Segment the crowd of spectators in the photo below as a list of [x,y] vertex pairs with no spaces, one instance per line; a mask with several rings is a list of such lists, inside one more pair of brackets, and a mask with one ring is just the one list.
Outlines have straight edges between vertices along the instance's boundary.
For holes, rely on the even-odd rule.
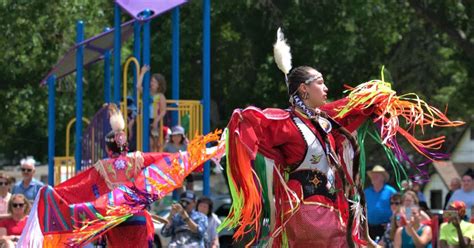
[[400,191],[396,190],[388,184],[389,175],[382,165],[375,165],[368,173],[371,184],[365,191],[367,203],[369,234],[373,240],[383,247],[400,247],[404,248],[415,247],[474,247],[474,219],[472,215],[472,210],[474,202],[474,193],[473,170],[469,169],[462,177],[453,179],[450,183],[450,190],[445,199],[445,208],[442,216],[432,215],[422,191],[422,184],[418,181],[412,181],[408,180],[402,181]]

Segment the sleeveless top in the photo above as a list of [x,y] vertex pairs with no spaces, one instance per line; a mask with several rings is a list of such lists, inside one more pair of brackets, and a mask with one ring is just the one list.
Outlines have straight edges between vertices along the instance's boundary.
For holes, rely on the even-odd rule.
[[[402,242],[401,247],[404,248],[415,248],[415,244],[412,238],[407,233],[405,227],[403,227],[402,232]],[[424,229],[426,226],[427,225],[422,225],[418,228],[417,232],[418,236],[422,234]],[[427,248],[431,248],[432,246],[430,241],[427,245],[424,246]]]
[[150,100],[151,100],[149,108],[149,117],[150,119],[154,119],[158,114],[159,112],[159,108],[160,94],[157,94],[153,96],[152,95]]

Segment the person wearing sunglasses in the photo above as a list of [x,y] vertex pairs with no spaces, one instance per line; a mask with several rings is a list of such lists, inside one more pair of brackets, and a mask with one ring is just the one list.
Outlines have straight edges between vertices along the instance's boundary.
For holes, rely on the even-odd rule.
[[431,226],[423,222],[423,218],[422,211],[419,205],[419,201],[416,193],[412,191],[406,191],[402,196],[402,204],[400,209],[400,213],[396,216],[400,216],[398,221],[399,221],[400,226],[397,228],[394,239],[393,244],[395,248],[411,248],[420,247],[431,248],[432,246],[431,241],[433,237]]
[[14,194],[11,198],[8,205],[8,211],[12,216],[0,221],[0,247],[15,247],[16,243],[18,240],[26,224],[28,215],[31,208],[31,205],[24,195],[20,194]]
[[398,192],[397,192],[390,196],[390,208],[392,212],[392,216],[390,217],[390,221],[387,225],[385,229],[385,231],[382,237],[380,242],[378,244],[384,247],[391,248],[393,247],[393,242],[396,230],[400,225],[399,226],[400,219],[399,217],[401,202],[402,195]]
[[22,159],[20,163],[20,167],[22,174],[23,179],[14,185],[12,192],[14,194],[23,194],[29,201],[33,202],[42,185],[44,184],[34,178],[35,170],[35,164],[36,162],[33,157],[27,157],[26,159]]
[[11,181],[9,177],[3,173],[0,173],[0,218],[2,218],[8,216],[8,203],[11,197],[10,188],[10,183]]

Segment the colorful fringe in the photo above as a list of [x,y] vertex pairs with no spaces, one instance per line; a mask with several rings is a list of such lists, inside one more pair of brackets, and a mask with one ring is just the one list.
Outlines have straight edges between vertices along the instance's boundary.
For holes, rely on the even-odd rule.
[[[388,155],[393,166],[402,161],[406,161],[415,168],[422,176],[427,174],[421,168],[423,165],[441,159],[446,159],[448,155],[429,151],[440,149],[445,140],[445,136],[441,136],[426,140],[419,140],[412,133],[416,132],[416,127],[419,126],[423,134],[425,126],[434,127],[455,127],[465,124],[461,121],[451,121],[438,109],[429,105],[415,94],[411,93],[397,96],[395,91],[391,89],[391,84],[383,81],[383,75],[381,80],[373,80],[360,85],[354,88],[346,86],[349,93],[348,97],[349,101],[339,112],[336,117],[343,119],[353,110],[365,111],[374,114],[373,122],[379,126],[380,132],[377,136],[372,135],[374,139],[379,140],[381,144],[392,151],[394,155]],[[417,152],[427,158],[425,162],[418,164],[414,163],[403,150],[398,143],[396,139],[397,134],[402,135]],[[400,125],[400,118],[404,118],[407,128],[403,129]]]
[[[73,237],[69,240],[68,245],[74,247],[79,247],[94,240],[114,227],[124,222],[135,213],[145,210],[146,206],[168,194],[181,185],[185,177],[208,160],[214,157],[223,156],[224,150],[224,145],[222,144],[212,151],[205,147],[210,142],[218,141],[220,137],[221,131],[216,131],[205,136],[196,136],[188,145],[187,153],[177,153],[174,157],[169,166],[159,166],[152,165],[144,169],[143,174],[146,181],[150,187],[141,189],[135,188],[120,187],[111,192],[109,197],[115,199],[114,195],[122,193],[125,198],[125,202],[118,206],[108,205],[106,215],[102,216],[99,212],[95,212],[95,218],[91,220],[81,221],[81,226],[74,226]],[[140,176],[135,181],[140,182]]]
[[[244,146],[233,132],[226,132],[227,142],[227,168],[226,172],[229,179],[229,185],[231,194],[233,201],[229,215],[222,223],[218,230],[219,231],[225,227],[235,229],[234,237],[240,239],[245,235],[255,230],[256,230],[249,244],[253,243],[259,235],[261,219],[262,205],[260,190],[261,186],[251,165],[251,160],[248,156],[248,152]],[[229,147],[236,148],[235,152],[230,152]],[[230,161],[237,161],[233,167],[230,162]],[[247,187],[239,187],[244,184]]]
[[360,172],[359,174],[361,178],[361,185],[365,185],[366,165],[365,139],[367,135],[373,139],[376,143],[381,144],[383,148],[390,165],[392,166],[392,170],[394,177],[395,181],[399,188],[401,188],[401,183],[402,179],[408,178],[407,172],[406,172],[404,167],[397,158],[392,150],[388,147],[383,145],[382,140],[379,133],[373,129],[369,128],[370,123],[371,122],[367,121],[359,128],[357,134],[358,142],[360,146]]

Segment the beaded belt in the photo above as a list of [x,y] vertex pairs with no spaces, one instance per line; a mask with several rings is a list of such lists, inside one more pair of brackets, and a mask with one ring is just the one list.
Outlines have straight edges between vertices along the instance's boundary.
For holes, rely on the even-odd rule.
[[328,182],[325,174],[318,170],[298,170],[290,173],[289,178],[291,180],[297,180],[302,186],[303,191],[304,199],[314,195],[321,195],[326,197],[334,202],[336,200],[336,196],[334,193],[330,193],[326,186]]

